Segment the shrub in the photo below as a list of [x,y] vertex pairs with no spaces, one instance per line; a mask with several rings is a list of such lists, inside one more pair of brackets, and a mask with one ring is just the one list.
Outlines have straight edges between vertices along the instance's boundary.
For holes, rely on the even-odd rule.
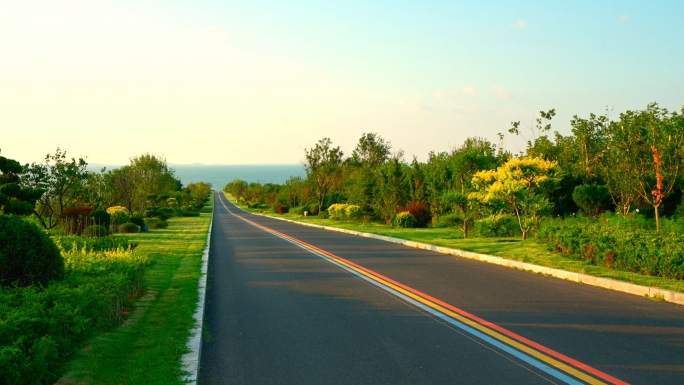
[[311,204],[308,208],[309,213],[312,215],[317,215],[319,214],[319,210],[318,205],[316,202],[315,204]]
[[318,218],[323,219],[328,219],[329,217],[327,209],[326,211],[323,211],[318,214]]
[[303,215],[304,211],[307,211],[308,207],[296,207],[294,208],[290,208],[289,213],[292,214],[299,215]]
[[116,250],[120,248],[126,249],[131,248],[135,248],[138,244],[131,244],[127,238],[123,236],[109,236],[97,238],[90,238],[74,236],[65,236],[61,237],[54,237],[53,240],[63,253],[69,253],[75,250],[82,251],[92,252],[112,250]]
[[520,231],[517,221],[510,215],[502,214],[494,214],[475,221],[476,230],[480,236],[487,237],[494,237],[513,236],[517,235]]
[[165,221],[159,218],[148,218],[144,221],[149,227],[151,229],[163,229],[168,228],[168,222]]
[[347,219],[346,212],[347,204],[335,203],[337,204],[332,204],[327,210],[328,215],[330,219],[337,220],[343,220]]
[[15,283],[19,286],[29,286],[35,284],[46,286],[50,280],[63,278],[64,270],[64,261],[56,245],[43,231],[36,226],[21,219],[21,217],[0,215],[0,286],[9,286]]
[[98,225],[90,225],[85,228],[83,232],[83,236],[88,237],[104,237],[108,235],[108,230],[104,226]]
[[110,219],[111,226],[115,232],[118,228],[122,224],[127,223],[131,221],[131,216],[129,212],[125,207],[121,206],[112,206],[107,209],[107,213],[110,214],[111,220]]
[[143,227],[145,223],[144,219],[140,214],[136,214],[131,217],[131,221],[129,222],[133,223],[138,226]]
[[363,211],[360,206],[356,205],[347,205],[345,212],[346,218],[349,220],[357,220],[361,219],[363,215]]
[[400,211],[407,211],[411,213],[416,219],[416,227],[421,228],[427,227],[431,220],[431,215],[425,203],[419,202],[411,202],[404,208]]
[[64,253],[65,273],[63,280],[54,282],[48,287],[0,288],[0,319],[2,323],[0,330],[0,384],[31,384],[54,383],[59,379],[60,365],[69,359],[80,344],[98,332],[107,330],[120,324],[126,311],[141,291],[143,270],[149,263],[146,257],[137,255],[129,250],[119,250],[111,252],[85,253],[78,251]]
[[639,220],[634,220],[607,213],[598,218],[568,218],[542,222],[537,238],[539,242],[546,243],[552,249],[589,262],[593,264],[636,273],[675,279],[684,279],[684,240],[681,236],[684,225],[664,218],[660,234],[652,229],[639,226]]
[[89,223],[93,225],[97,225],[102,226],[106,229],[109,229],[110,225],[111,217],[106,211],[101,209],[97,209],[92,211],[89,215]]
[[398,228],[415,228],[417,222],[416,219],[410,212],[405,211],[397,214],[393,217],[392,222],[393,227]]
[[572,194],[573,201],[583,210],[586,215],[596,216],[604,209],[609,206],[610,195],[606,186],[592,185],[582,185],[580,186],[576,186]]
[[139,232],[140,228],[139,226],[131,222],[130,222],[119,225],[118,230],[121,233],[135,233]]
[[274,208],[275,213],[280,214],[285,214],[287,211],[288,213],[289,208],[285,206],[281,205],[276,205]]

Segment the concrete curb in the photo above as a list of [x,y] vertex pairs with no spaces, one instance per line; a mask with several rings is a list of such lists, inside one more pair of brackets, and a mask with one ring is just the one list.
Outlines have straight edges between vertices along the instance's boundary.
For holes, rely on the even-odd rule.
[[322,229],[386,241],[407,246],[451,255],[536,273],[580,283],[635,295],[654,298],[677,304],[684,305],[684,293],[653,287],[642,286],[612,279],[596,277],[585,274],[566,271],[503,258],[495,256],[438,246],[386,236],[307,223],[255,213],[255,214],[288,222]]
[[180,378],[188,384],[197,384],[199,369],[199,364],[201,356],[202,336],[203,323],[205,304],[207,282],[208,262],[210,247],[211,232],[213,223],[213,208],[212,211],[212,217],[210,221],[206,244],[202,256],[201,274],[199,279],[197,308],[194,314],[195,326],[190,332],[190,336],[185,346],[189,349],[189,353],[183,355],[181,359],[181,369],[188,373]]

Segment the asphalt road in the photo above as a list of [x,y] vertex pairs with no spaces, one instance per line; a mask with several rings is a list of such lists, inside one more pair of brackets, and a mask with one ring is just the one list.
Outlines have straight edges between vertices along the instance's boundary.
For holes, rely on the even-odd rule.
[[200,368],[200,384],[485,384],[604,383],[684,384],[684,307],[488,264],[351,235],[317,229],[244,213],[217,193],[211,242],[204,340]]

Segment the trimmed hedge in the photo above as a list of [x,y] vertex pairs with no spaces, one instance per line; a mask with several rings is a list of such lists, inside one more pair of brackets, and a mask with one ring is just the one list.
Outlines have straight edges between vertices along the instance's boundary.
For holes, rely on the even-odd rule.
[[625,219],[613,214],[605,214],[598,218],[572,218],[543,221],[536,239],[540,242],[548,244],[553,250],[567,254],[578,259],[584,259],[596,265],[648,275],[674,279],[684,279],[684,240],[681,235],[684,230],[684,223],[665,219],[662,220],[660,234],[650,228],[640,216],[631,216]]
[[90,225],[85,228],[83,232],[83,236],[88,237],[104,237],[108,235],[108,231],[106,227],[98,225]]
[[417,223],[416,218],[410,212],[406,211],[405,212],[401,212],[395,215],[392,220],[392,226],[396,228],[415,228]]
[[122,223],[118,228],[119,233],[135,233],[139,232],[140,228],[139,226],[134,223],[130,222],[126,223]]
[[64,273],[64,260],[58,248],[45,232],[33,224],[17,216],[0,215],[0,286],[17,285],[21,287],[36,285],[47,286],[49,281],[61,279]]

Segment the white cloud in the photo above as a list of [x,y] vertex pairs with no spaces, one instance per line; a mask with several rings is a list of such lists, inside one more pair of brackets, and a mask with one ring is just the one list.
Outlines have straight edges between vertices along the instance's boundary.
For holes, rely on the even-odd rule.
[[626,22],[630,20],[630,16],[625,14],[626,15],[622,15],[617,19],[621,22]]
[[493,86],[491,89],[495,95],[501,99],[506,100],[511,100],[512,98],[508,90],[507,91],[504,87],[498,86]]
[[516,27],[519,29],[526,29],[528,25],[527,22],[521,19],[519,19],[516,24]]
[[463,89],[464,92],[468,94],[475,94],[475,91],[473,87],[471,86],[465,86]]

